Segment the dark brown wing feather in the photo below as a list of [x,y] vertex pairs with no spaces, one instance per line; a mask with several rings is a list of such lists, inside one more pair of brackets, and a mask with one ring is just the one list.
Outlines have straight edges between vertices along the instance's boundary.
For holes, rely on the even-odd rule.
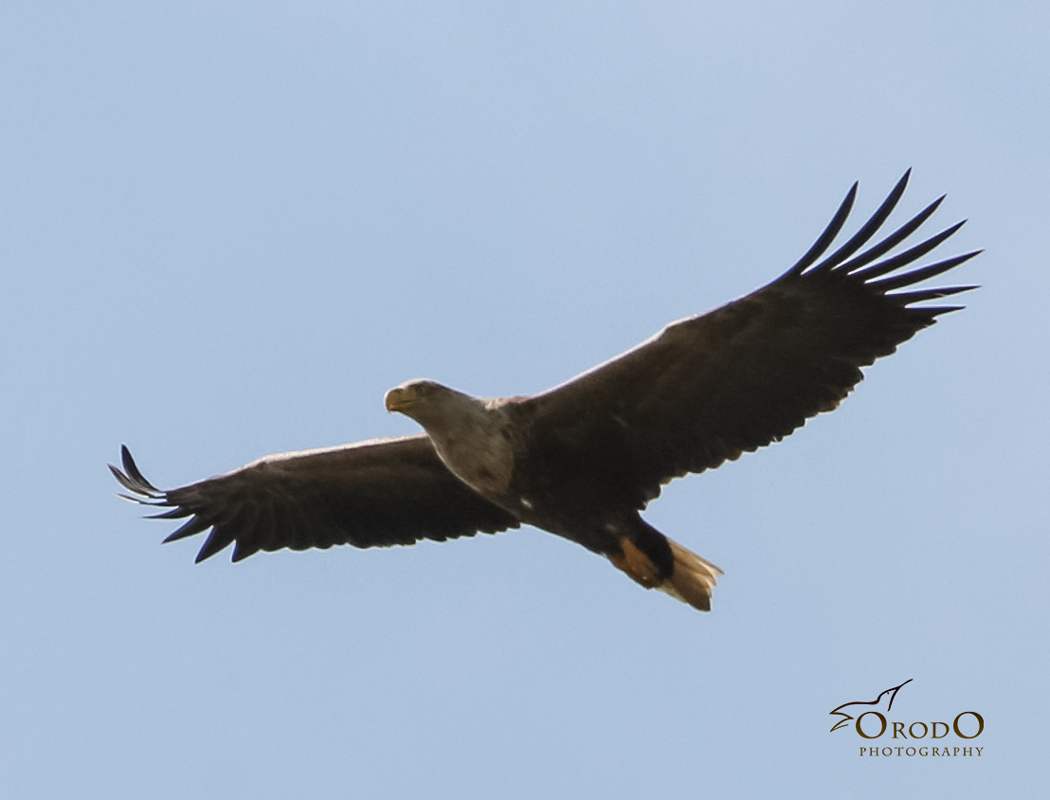
[[123,471],[110,465],[115,478],[134,496],[123,496],[138,503],[173,508],[156,518],[190,518],[164,541],[173,541],[212,529],[196,559],[198,563],[235,542],[233,561],[238,561],[260,550],[327,548],[340,543],[365,547],[413,544],[422,539],[441,541],[482,532],[492,533],[518,526],[517,518],[480,497],[447,470],[425,435],[359,443],[335,448],[271,456],[229,473],[170,491],[159,491],[142,475],[126,447],[122,447]]
[[[940,298],[975,287],[961,286],[887,294],[954,268],[978,253],[969,253],[908,272],[883,277],[918,260],[958,230],[962,222],[894,256],[878,261],[912,235],[940,204],[942,197],[888,237],[856,256],[887,219],[905,189],[908,173],[867,223],[833,254],[816,264],[835,239],[848,215],[857,192],[855,183],[829,227],[802,260],[772,284],[710,313],[673,323],[649,341],[563,385],[521,403],[541,438],[574,437],[576,449],[623,461],[615,467],[620,490],[639,508],[658,494],[660,485],[675,477],[708,469],[786,436],[819,412],[833,410],[863,376],[860,368],[894,352],[898,345],[957,306],[915,307],[914,303]],[[608,463],[600,468],[612,474]]]

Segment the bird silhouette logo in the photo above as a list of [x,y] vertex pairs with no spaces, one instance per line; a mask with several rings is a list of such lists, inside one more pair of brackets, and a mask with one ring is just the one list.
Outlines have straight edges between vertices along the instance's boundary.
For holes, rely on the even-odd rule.
[[[878,707],[886,700],[885,711],[888,712],[891,708],[898,691],[913,679],[909,679],[903,683],[881,692],[874,701],[854,701],[843,704],[832,710],[829,714],[843,717],[829,730],[833,732],[855,718],[850,712],[863,714],[868,711],[882,710]],[[863,706],[863,709],[857,709],[858,706]]]

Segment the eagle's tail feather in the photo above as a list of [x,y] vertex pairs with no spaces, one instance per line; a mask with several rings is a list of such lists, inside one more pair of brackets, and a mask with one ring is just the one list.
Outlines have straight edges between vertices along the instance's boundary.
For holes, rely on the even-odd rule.
[[674,558],[674,567],[672,575],[655,588],[700,610],[710,611],[712,594],[718,577],[724,574],[721,569],[697,555],[668,537],[667,540]]
[[[659,568],[655,559],[627,536],[621,536],[620,551],[607,554],[612,563],[645,588],[657,589],[700,610],[710,611],[711,596],[718,576],[724,574],[722,570],[674,541],[646,525],[651,538],[649,545],[658,537],[661,548],[666,544],[670,551],[671,559],[670,570]],[[665,558],[660,558],[659,562],[666,563]]]

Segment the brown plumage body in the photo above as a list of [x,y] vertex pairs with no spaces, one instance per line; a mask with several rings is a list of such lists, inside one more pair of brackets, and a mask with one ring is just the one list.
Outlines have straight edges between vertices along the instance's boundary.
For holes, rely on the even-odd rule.
[[173,508],[159,518],[191,517],[168,541],[212,529],[197,558],[203,560],[234,541],[234,561],[260,550],[300,549],[346,543],[361,547],[410,543],[425,538],[439,540],[532,524],[604,555],[644,587],[659,589],[706,611],[719,569],[649,526],[639,514],[672,478],[713,468],[790,434],[811,416],[834,409],[863,377],[860,371],[956,306],[914,306],[972,288],[965,286],[899,292],[903,288],[952,269],[975,255],[975,251],[903,273],[899,271],[934,249],[957,230],[962,222],[896,255],[887,255],[911,236],[939,205],[939,199],[880,242],[857,254],[882,226],[905,189],[907,173],[868,222],[830,256],[817,263],[839,233],[853,203],[856,184],[819,240],[798,263],[770,285],[714,311],[671,324],[653,338],[622,355],[540,395],[489,400],[475,398],[427,380],[410,381],[386,394],[387,409],[412,416],[427,434],[268,457],[233,472],[167,492],[152,487],[123,448],[124,471],[110,467],[135,501]]

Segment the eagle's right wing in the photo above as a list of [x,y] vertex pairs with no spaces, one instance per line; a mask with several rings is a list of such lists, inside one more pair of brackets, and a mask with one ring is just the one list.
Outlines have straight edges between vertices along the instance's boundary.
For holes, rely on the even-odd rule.
[[120,495],[141,504],[172,508],[154,517],[165,519],[190,517],[186,523],[165,539],[166,543],[212,529],[196,558],[198,563],[235,542],[232,560],[237,562],[260,550],[327,548],[337,544],[350,544],[360,548],[412,544],[422,539],[441,541],[482,532],[493,533],[520,525],[513,515],[484,499],[452,475],[440,460],[426,435],[376,440],[338,447],[267,456],[240,469],[169,491],[158,490],[141,473],[126,446],[122,448],[123,470],[109,465],[116,479],[134,496]]

